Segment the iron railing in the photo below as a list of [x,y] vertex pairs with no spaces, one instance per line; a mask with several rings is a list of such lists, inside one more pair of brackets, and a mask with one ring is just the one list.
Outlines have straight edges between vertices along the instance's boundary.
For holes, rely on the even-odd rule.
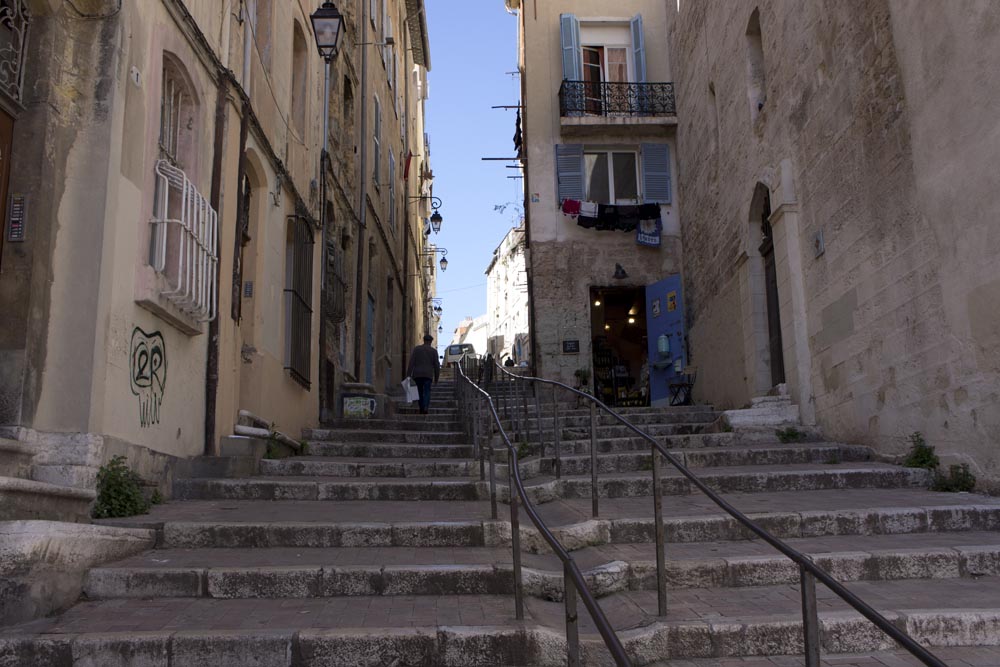
[[562,117],[585,116],[676,116],[676,103],[673,83],[597,82],[563,80],[559,91],[560,105],[560,113]]
[[[556,392],[561,389],[590,405],[590,446],[592,514],[595,519],[599,517],[598,467],[596,458],[598,410],[603,411],[650,445],[656,549],[658,613],[660,617],[667,615],[667,597],[665,555],[666,541],[662,510],[661,456],[716,505],[755,535],[799,566],[806,667],[819,667],[821,644],[815,582],[820,582],[921,662],[929,667],[948,667],[942,661],[839,582],[807,556],[773,535],[722,498],[668,451],[669,438],[662,444],[595,397],[560,382],[531,376],[518,376],[499,366],[492,368],[493,388],[499,383],[503,411],[511,420],[516,439],[529,436],[528,395],[533,394],[536,430],[543,458],[545,454],[545,443],[539,399],[539,385],[552,386],[552,439],[557,480],[562,476],[561,453],[560,403]],[[573,579],[609,648],[613,645],[593,611],[597,604],[574,575]],[[535,521],[534,509],[530,509],[529,513],[549,543],[558,544],[540,521]],[[529,507],[518,473],[516,479],[518,493]],[[572,562],[572,557],[559,547],[557,551],[564,563]],[[515,567],[516,587],[520,589],[520,569]],[[501,432],[508,447],[515,454],[501,426]],[[516,472],[516,454],[510,467]],[[627,657],[623,656],[618,664],[626,664]],[[567,642],[571,639],[567,621]],[[621,646],[615,635],[613,644]]]
[[[577,564],[569,552],[550,531],[530,501],[519,471],[518,454],[506,432],[492,397],[465,374],[466,368],[478,377],[479,360],[463,359],[462,363],[454,363],[456,378],[455,390],[464,415],[471,415],[471,433],[474,445],[473,457],[479,461],[481,481],[486,479],[486,461],[489,461],[489,483],[492,520],[498,520],[495,452],[492,432],[494,427],[507,453],[512,555],[514,578],[515,615],[517,620],[524,619],[523,584],[520,543],[519,504],[523,504],[524,511],[547,544],[563,564],[567,657],[569,667],[581,666],[579,639],[577,604],[578,595],[589,613],[615,663],[620,667],[631,667],[631,662],[621,642],[596,599],[589,589]],[[511,410],[509,396],[504,398],[505,408]],[[526,414],[528,401],[526,394],[523,398]],[[509,372],[503,371],[503,377],[514,377]],[[527,422],[518,420],[518,429]],[[511,388],[516,390],[519,384],[514,384]]]

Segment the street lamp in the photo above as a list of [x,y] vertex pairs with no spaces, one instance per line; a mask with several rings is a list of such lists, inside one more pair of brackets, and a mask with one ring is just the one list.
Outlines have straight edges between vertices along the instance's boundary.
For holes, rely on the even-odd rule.
[[410,200],[431,200],[431,205],[434,210],[429,219],[432,229],[435,233],[439,233],[442,225],[443,219],[438,209],[442,207],[443,204],[440,198],[433,196],[417,196],[413,197],[410,197]]
[[442,271],[446,271],[448,265],[448,261],[445,256],[446,256],[448,252],[446,248],[440,247],[433,247],[426,250],[422,251],[422,254],[426,256],[433,256],[439,252],[442,254],[442,257],[439,264]]
[[337,55],[343,35],[343,17],[332,1],[326,0],[310,17],[319,53],[324,59],[328,63]]

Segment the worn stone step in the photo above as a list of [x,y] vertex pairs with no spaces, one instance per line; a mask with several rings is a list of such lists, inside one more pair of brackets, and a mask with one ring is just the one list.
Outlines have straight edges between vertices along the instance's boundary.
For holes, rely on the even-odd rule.
[[[754,434],[738,432],[725,432],[721,433],[707,433],[663,435],[652,438],[670,450],[681,449],[720,448],[728,447],[771,445],[775,446],[783,444],[774,433],[764,433]],[[650,443],[643,438],[634,435],[625,437],[601,438],[597,440],[597,450],[602,453],[638,451],[649,451]],[[590,454],[590,439],[588,434],[586,438],[560,439],[560,449],[563,454]],[[554,441],[551,433],[546,433],[543,441],[547,455],[554,455]],[[823,444],[830,445],[839,443],[825,443],[820,440],[807,440],[797,444]],[[537,446],[538,440],[537,435],[533,433],[529,441],[532,445]]]
[[246,479],[186,479],[174,481],[174,496],[175,500],[263,500],[284,501],[291,500],[314,501],[366,500],[370,501],[465,500],[478,500],[483,496],[479,481],[444,478],[427,478],[397,479],[378,477],[360,477],[341,481],[328,478],[279,476],[271,478],[261,477]]
[[[821,655],[819,667],[926,667],[924,663],[903,648],[881,651],[868,651],[860,653],[842,653]],[[656,661],[650,667],[726,667],[731,664],[737,667],[797,667],[803,663],[803,655],[770,655],[743,659],[738,657],[736,664],[729,658],[685,658],[674,660]],[[947,664],[960,667],[1000,665],[1000,647],[976,646],[950,647],[934,647],[933,653]]]
[[425,415],[421,415],[418,404],[414,402],[412,403],[398,403],[394,406],[397,415],[404,416],[413,416],[420,415],[425,418],[427,417],[434,418],[447,418],[451,416],[457,416],[459,412],[458,406],[446,407],[436,406],[432,404],[429,408],[429,413]]
[[[89,599],[161,597],[286,598],[375,595],[436,595],[513,594],[512,554],[509,548],[372,548],[175,549],[159,549],[91,570],[84,589]],[[1000,575],[1000,536],[990,532],[928,536],[833,537],[789,540],[790,546],[813,556],[819,565],[840,581],[962,578]],[[766,544],[748,541],[670,545],[666,568],[668,589],[759,586],[798,582],[798,567]],[[592,592],[600,597],[627,590],[656,590],[655,545],[593,546],[573,554]],[[523,555],[523,577],[525,594],[557,601],[563,598],[562,566],[554,555]],[[928,540],[941,546],[927,546]]]
[[97,495],[93,490],[51,484],[17,477],[0,476],[0,521],[23,520],[47,520],[86,523],[90,521],[90,507]]
[[421,477],[466,477],[478,473],[478,464],[467,460],[443,458],[389,458],[373,459],[369,457],[348,457],[302,456],[285,459],[262,461],[260,474],[270,476],[304,476],[355,477],[375,478],[379,477],[396,478]]
[[[717,419],[716,413],[707,411],[696,411],[694,412],[674,412],[635,414],[627,416],[628,421],[639,427],[655,426],[667,424],[711,424]],[[576,413],[559,415],[559,423],[564,428],[584,428],[589,429],[590,423],[589,412],[581,414]],[[598,428],[620,426],[622,421],[606,413],[598,414],[597,423]],[[547,410],[543,409],[541,423],[543,430],[550,430],[553,422],[553,417],[551,409]],[[532,409],[526,422],[531,431],[536,428],[539,420]],[[506,418],[504,423],[513,423],[512,419]]]
[[[826,443],[798,445],[768,445],[685,450],[681,449],[667,450],[690,468],[706,468],[732,466],[753,466],[816,463],[828,464],[870,461],[872,454],[868,447]],[[647,450],[617,453],[601,453],[596,456],[599,474],[636,471],[650,471],[652,467],[652,456]],[[532,457],[519,463],[522,476],[555,475],[556,461],[549,446],[546,457]],[[591,469],[590,455],[574,454],[560,457],[562,474],[569,475],[589,474]],[[499,470],[501,475],[507,475],[506,465],[502,464]]]
[[346,419],[333,421],[324,425],[324,429],[335,430],[372,430],[401,431],[431,431],[440,432],[459,431],[463,428],[457,418],[447,419],[441,418],[431,415],[419,415],[413,418],[398,416],[391,419]]
[[469,444],[469,438],[461,431],[406,431],[363,429],[304,429],[304,436],[310,443],[310,452],[314,451],[311,446],[312,441],[335,442],[347,443],[354,442],[378,442],[396,444],[425,444],[432,445],[455,444]]
[[[678,422],[674,423],[646,424],[639,427],[645,434],[655,437],[708,433],[712,432],[713,424],[705,422]],[[617,425],[597,426],[596,433],[598,439],[625,437],[632,437],[635,433],[626,426],[621,424]],[[588,425],[587,427],[562,427],[561,438],[567,440],[590,438],[590,430]],[[532,433],[536,432],[531,428]]]
[[[19,655],[21,667],[58,664],[121,664],[121,656],[171,655],[174,664],[249,665],[373,665],[396,664],[474,665],[564,665],[563,604],[526,597],[525,623],[514,623],[511,596],[404,596],[307,599],[195,599],[119,600],[82,602],[59,616],[24,625],[0,635],[0,655]],[[686,589],[672,592],[667,618],[657,618],[655,593],[643,591],[613,594],[600,602],[635,665],[648,665],[670,659],[802,654],[801,606],[796,585],[746,589]],[[977,581],[857,582],[851,588],[897,625],[928,646],[979,646],[1000,644],[1000,588],[995,577]],[[890,650],[893,643],[823,587],[818,588],[821,645],[827,654]],[[585,665],[604,664],[605,651],[586,612],[579,616]]]
[[309,443],[309,451],[311,455],[320,456],[336,456],[384,458],[470,458],[473,453],[473,445],[442,445],[371,443],[366,442],[350,443],[324,442],[315,441]]
[[[1000,499],[974,494],[947,494],[915,489],[859,489],[846,493],[841,490],[747,494],[726,494],[726,500],[742,510],[761,526],[779,538],[804,538],[826,536],[887,535],[1000,530]],[[590,498],[554,501],[536,506],[539,514],[568,550],[603,544],[647,543],[655,539],[652,498],[600,499],[599,518],[593,519]],[[702,494],[671,497],[662,504],[667,544],[754,539],[754,535]],[[522,548],[544,554],[548,549],[533,528],[522,524]]]
[[[930,473],[925,469],[907,468],[877,463],[847,463],[831,465],[773,465],[765,467],[748,466],[692,469],[693,473],[712,490],[722,493],[750,493],[815,490],[926,487],[931,481]],[[540,504],[556,499],[591,498],[591,476],[564,476],[560,479],[538,477],[525,484],[533,502]],[[598,475],[598,495],[602,498],[623,498],[653,496],[652,472],[644,471]],[[697,492],[689,480],[668,465],[664,468],[661,489],[664,496],[686,495]],[[507,500],[506,487],[502,486],[498,496],[503,500]]]
[[27,479],[31,477],[31,465],[35,449],[28,444],[18,441],[4,438],[0,438],[0,477],[6,477]]
[[488,502],[425,501],[420,503],[405,501],[384,501],[376,503],[365,501],[295,501],[275,502],[264,500],[207,500],[203,501],[174,501],[153,507],[148,515],[100,521],[107,525],[157,529],[160,546],[167,548],[225,548],[389,546],[412,547],[483,546],[488,538],[493,545],[503,544],[502,526],[490,520],[490,506]]

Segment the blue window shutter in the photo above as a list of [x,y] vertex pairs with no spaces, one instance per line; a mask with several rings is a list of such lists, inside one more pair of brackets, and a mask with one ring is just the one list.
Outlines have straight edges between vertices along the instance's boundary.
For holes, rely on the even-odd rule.
[[583,200],[585,195],[584,178],[584,153],[582,144],[556,144],[556,160],[558,191],[558,197],[560,202],[566,199]]
[[563,80],[576,81],[581,81],[583,77],[582,72],[582,54],[580,42],[580,22],[574,14],[560,14],[560,21],[563,75]]
[[643,201],[647,203],[659,203],[666,204],[671,202],[670,150],[668,144],[642,144],[641,148],[642,158]]
[[646,61],[644,43],[643,24],[641,15],[636,15],[631,21],[632,46],[633,50],[635,73],[635,83],[646,83]]

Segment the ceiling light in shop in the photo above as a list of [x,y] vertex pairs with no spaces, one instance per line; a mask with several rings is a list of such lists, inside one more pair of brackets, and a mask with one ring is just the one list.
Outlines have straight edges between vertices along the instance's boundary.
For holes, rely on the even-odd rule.
[[631,324],[635,324],[635,318],[633,317],[629,317],[628,319],[628,323]]
[[594,301],[594,306],[597,307],[601,306],[601,302],[599,299]]

